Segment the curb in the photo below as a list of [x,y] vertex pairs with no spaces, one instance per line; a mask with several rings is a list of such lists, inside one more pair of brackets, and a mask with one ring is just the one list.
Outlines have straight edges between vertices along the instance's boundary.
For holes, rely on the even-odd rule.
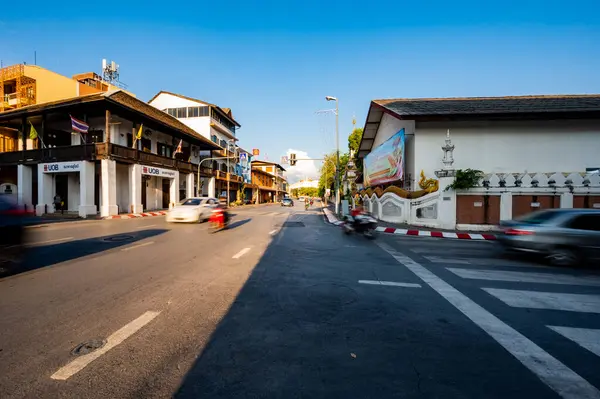
[[117,215],[105,217],[104,220],[121,219],[128,219],[144,217],[158,216],[162,216],[166,215],[167,211],[156,211],[158,212],[153,212],[137,213],[133,214]]
[[[454,239],[481,240],[496,240],[496,236],[492,234],[486,234],[470,233],[456,232],[434,231],[420,230],[406,229],[387,227],[377,227],[375,231],[382,233],[397,235],[415,236]],[[337,219],[337,218],[328,208],[322,208],[327,222],[337,226],[342,225],[344,222]]]

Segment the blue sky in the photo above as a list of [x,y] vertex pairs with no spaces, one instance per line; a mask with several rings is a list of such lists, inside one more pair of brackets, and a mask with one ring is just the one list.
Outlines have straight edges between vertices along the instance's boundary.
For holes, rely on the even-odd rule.
[[[332,107],[323,99],[327,94],[340,98],[340,140],[345,148],[354,113],[361,127],[371,99],[401,97],[487,96],[503,95],[600,92],[600,5],[599,1],[503,1],[485,5],[480,1],[375,2],[327,1],[231,1],[226,2],[162,3],[157,8],[140,1],[121,2],[112,7],[67,1],[58,3],[30,2],[26,12],[19,6],[4,6],[0,18],[0,58],[5,65],[23,62],[33,63],[33,51],[37,51],[37,64],[65,75],[99,70],[102,58],[113,59],[121,65],[121,79],[140,98],[146,101],[161,89],[179,93],[229,107],[242,125],[239,134],[243,148],[260,148],[262,156],[276,161],[290,149],[306,152],[316,159],[335,147],[333,116],[316,116],[315,111]],[[303,164],[293,174],[312,173],[317,165]]]

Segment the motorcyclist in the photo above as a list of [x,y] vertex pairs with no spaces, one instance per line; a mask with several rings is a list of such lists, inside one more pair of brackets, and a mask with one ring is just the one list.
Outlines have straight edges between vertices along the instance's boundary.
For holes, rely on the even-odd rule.
[[366,212],[362,206],[358,205],[352,209],[350,213],[352,225],[353,229],[356,229],[360,219],[360,216],[366,213]]
[[226,204],[219,203],[215,206],[214,210],[215,212],[220,213],[223,215],[223,221],[224,225],[227,225],[229,221],[230,217],[230,216],[225,205]]

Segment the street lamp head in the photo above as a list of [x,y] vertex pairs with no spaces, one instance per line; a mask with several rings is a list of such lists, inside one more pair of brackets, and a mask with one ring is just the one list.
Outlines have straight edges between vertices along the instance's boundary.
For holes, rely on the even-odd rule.
[[337,98],[335,97],[329,96],[327,96],[325,97],[327,101],[337,101]]

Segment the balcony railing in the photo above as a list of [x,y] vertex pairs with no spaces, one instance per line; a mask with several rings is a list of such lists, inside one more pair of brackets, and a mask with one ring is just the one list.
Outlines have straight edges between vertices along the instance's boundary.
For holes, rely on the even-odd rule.
[[[108,158],[119,160],[132,163],[137,162],[169,168],[174,168],[183,172],[193,173],[197,173],[198,169],[198,165],[184,161],[141,151],[135,149],[113,144],[101,143],[89,144],[19,151],[0,153],[0,164],[33,164],[51,162],[74,161],[87,160],[89,161]],[[212,169],[207,165],[201,166],[201,174],[212,176]]]
[[216,178],[220,180],[228,180],[231,182],[239,183],[243,182],[243,177],[234,174],[221,171],[217,170],[216,170],[212,172]]

